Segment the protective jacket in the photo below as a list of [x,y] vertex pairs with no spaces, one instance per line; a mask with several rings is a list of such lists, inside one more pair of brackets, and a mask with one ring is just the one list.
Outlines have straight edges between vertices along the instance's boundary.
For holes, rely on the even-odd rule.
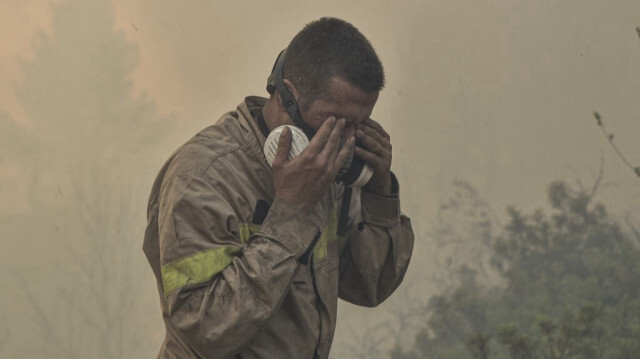
[[310,213],[303,213],[280,199],[274,199],[272,171],[263,154],[264,135],[255,120],[267,100],[249,96],[236,110],[225,114],[216,124],[204,129],[175,152],[162,168],[153,186],[148,205],[148,222],[142,247],[156,277],[166,333],[158,358],[327,358],[335,329],[338,297],[358,305],[376,306],[390,295],[401,282],[408,266],[413,246],[413,233],[409,219],[400,213],[397,183],[394,177],[395,194],[385,196],[354,190],[349,206],[348,232],[339,238],[337,231],[343,186],[335,183]]

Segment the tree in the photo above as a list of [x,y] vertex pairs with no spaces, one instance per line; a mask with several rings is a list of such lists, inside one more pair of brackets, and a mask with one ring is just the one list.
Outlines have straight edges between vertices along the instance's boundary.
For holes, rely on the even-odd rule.
[[[145,275],[147,267],[140,249],[143,231],[146,199],[153,175],[166,155],[159,146],[172,131],[175,118],[157,116],[153,103],[143,96],[136,98],[132,95],[131,74],[137,64],[136,47],[114,28],[110,1],[69,0],[55,6],[51,35],[41,34],[35,44],[35,60],[23,63],[24,79],[16,88],[17,97],[28,116],[27,125],[19,125],[0,112],[0,120],[11,131],[0,136],[13,136],[0,164],[14,166],[32,180],[25,184],[29,193],[26,220],[31,225],[22,227],[17,237],[35,247],[55,242],[56,253],[64,253],[44,265],[41,274],[57,284],[56,292],[43,296],[17,268],[15,275],[31,308],[35,331],[29,335],[40,338],[41,345],[29,348],[35,357],[79,357],[86,358],[147,357],[156,349],[141,344],[149,342],[148,319],[135,318],[134,314],[145,310],[138,291],[142,287],[155,297],[155,283]],[[43,226],[54,227],[44,239],[34,228]]]
[[452,194],[439,204],[439,208],[433,230],[429,236],[432,249],[428,254],[431,261],[436,267],[432,274],[433,280],[444,292],[460,285],[460,280],[465,281],[468,274],[472,272],[482,277],[480,282],[496,284],[496,274],[490,263],[492,255],[490,249],[490,244],[492,240],[497,222],[491,208],[481,197],[477,190],[467,182],[456,179],[451,186]]
[[549,214],[539,210],[527,216],[514,208],[508,208],[509,219],[501,234],[492,240],[492,249],[495,254],[493,263],[504,279],[504,286],[492,286],[478,283],[474,275],[467,274],[457,288],[431,299],[425,319],[427,324],[418,337],[413,348],[407,351],[397,350],[393,355],[397,358],[572,358],[629,358],[637,356],[640,348],[640,251],[636,241],[624,234],[617,222],[610,217],[602,205],[593,203],[593,193],[580,189],[573,189],[561,181],[549,185],[548,194],[551,210]]
[[[452,182],[449,193],[441,202],[431,231],[428,235],[428,248],[423,255],[429,257],[428,262],[431,266],[420,278],[424,286],[435,286],[435,292],[455,294],[456,300],[466,301],[467,294],[474,295],[474,288],[499,285],[501,280],[497,272],[491,265],[493,255],[490,246],[494,236],[497,221],[491,208],[481,197],[477,190],[465,181],[457,180]],[[445,328],[458,320],[453,317],[435,319],[431,315],[432,308],[441,304],[439,295],[426,301],[424,295],[411,295],[416,288],[417,280],[413,280],[398,293],[405,296],[404,305],[392,309],[395,321],[395,347],[392,352],[393,358],[421,358],[433,351],[433,346],[423,347],[420,354],[404,353],[402,349],[408,346],[407,337],[416,333],[420,339],[416,341],[416,345],[420,345],[428,340],[432,334],[424,325],[426,320],[443,320],[437,325]],[[451,343],[445,341],[437,345],[440,349],[452,348]],[[447,357],[456,357],[456,350],[452,350]]]

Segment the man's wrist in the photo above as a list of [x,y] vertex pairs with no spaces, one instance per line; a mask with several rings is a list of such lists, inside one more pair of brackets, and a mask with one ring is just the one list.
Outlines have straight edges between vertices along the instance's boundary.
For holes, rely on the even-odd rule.
[[398,194],[399,188],[397,180],[395,176],[392,172],[389,172],[388,180],[383,184],[379,185],[375,185],[369,186],[369,184],[364,186],[362,189],[370,193],[384,196]]
[[373,179],[362,188],[371,193],[382,195],[387,195],[392,193],[392,185],[391,172],[389,174],[384,182]]
[[303,254],[307,249],[316,233],[324,226],[324,221],[322,217],[312,211],[308,213],[303,212],[293,205],[280,198],[276,198],[270,208],[260,230],[265,236],[279,243],[297,257]]
[[380,225],[390,225],[399,221],[400,210],[399,195],[399,186],[395,175],[391,172],[391,191],[387,194],[379,194],[365,190],[361,191],[362,214],[363,221]]

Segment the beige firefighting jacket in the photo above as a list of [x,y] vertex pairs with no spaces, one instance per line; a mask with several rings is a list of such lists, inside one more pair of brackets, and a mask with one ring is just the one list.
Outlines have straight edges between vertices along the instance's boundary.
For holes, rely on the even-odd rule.
[[354,189],[350,210],[350,231],[339,239],[336,233],[343,185],[335,184],[311,213],[306,214],[274,197],[271,171],[262,150],[265,139],[255,119],[265,102],[264,98],[248,97],[235,111],[227,113],[214,125],[203,130],[174,153],[161,170],[153,186],[148,205],[148,224],[145,234],[143,249],[156,277],[166,333],[158,358],[327,358],[336,324],[337,297],[362,306],[376,306],[388,297],[402,281],[411,256],[414,238],[409,218],[400,214],[398,195],[381,196]]

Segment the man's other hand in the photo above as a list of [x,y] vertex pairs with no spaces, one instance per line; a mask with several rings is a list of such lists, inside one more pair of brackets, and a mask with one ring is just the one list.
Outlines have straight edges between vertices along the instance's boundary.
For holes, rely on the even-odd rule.
[[379,123],[369,118],[360,123],[356,132],[356,136],[358,143],[355,149],[355,154],[362,159],[372,168],[374,173],[371,179],[364,187],[367,191],[379,194],[387,194],[391,193],[391,177],[390,173],[392,154],[392,148],[389,135]]

